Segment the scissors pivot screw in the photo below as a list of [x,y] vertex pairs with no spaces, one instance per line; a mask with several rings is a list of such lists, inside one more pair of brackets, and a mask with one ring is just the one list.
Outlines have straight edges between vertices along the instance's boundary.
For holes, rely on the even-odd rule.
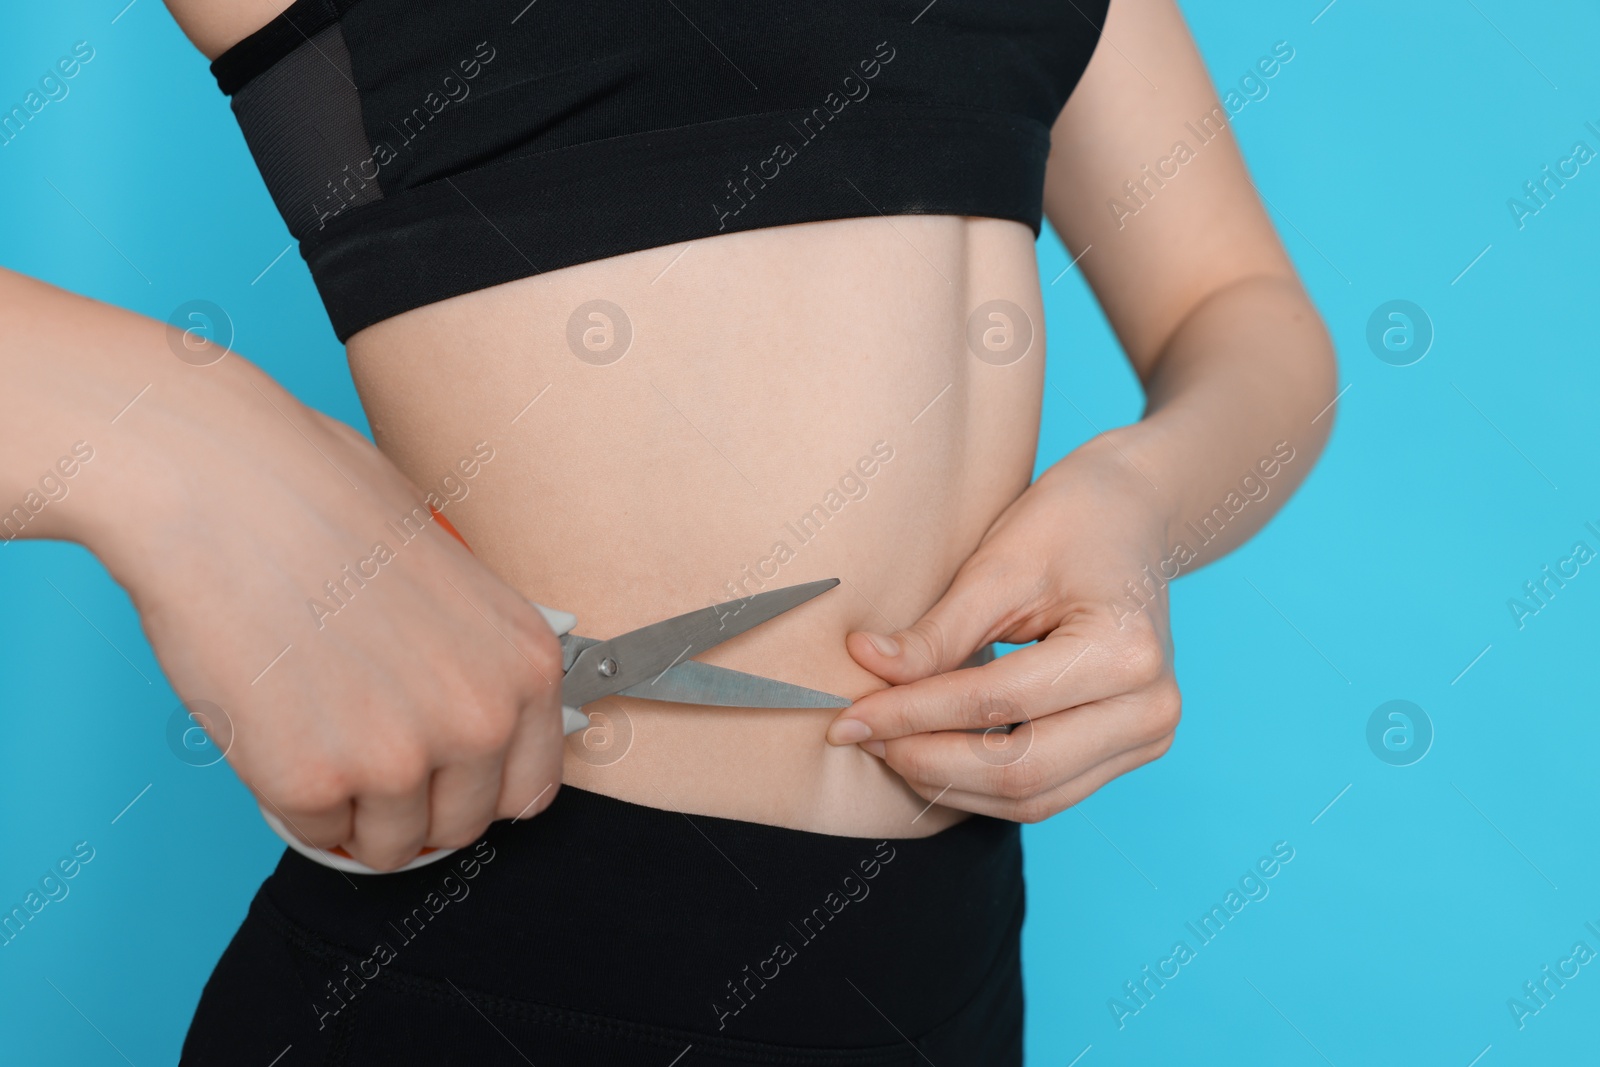
[[619,672],[619,667],[615,659],[608,657],[601,660],[598,666],[599,673],[603,676],[608,677],[613,677]]

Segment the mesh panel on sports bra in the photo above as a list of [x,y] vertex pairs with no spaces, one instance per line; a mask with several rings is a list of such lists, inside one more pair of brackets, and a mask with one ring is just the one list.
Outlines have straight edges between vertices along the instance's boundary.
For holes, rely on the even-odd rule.
[[340,25],[335,23],[317,32],[233,95],[233,109],[272,198],[296,240],[346,210],[383,199],[371,148],[362,122],[361,101],[353,76],[350,54]]

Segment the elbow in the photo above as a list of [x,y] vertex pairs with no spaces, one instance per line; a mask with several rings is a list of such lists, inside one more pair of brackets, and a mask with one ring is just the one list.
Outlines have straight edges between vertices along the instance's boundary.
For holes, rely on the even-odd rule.
[[1331,436],[1340,393],[1338,356],[1330,328],[1293,271],[1247,276],[1229,285],[1228,316],[1236,322],[1253,322],[1255,326],[1243,326],[1237,337],[1248,360],[1261,369],[1273,368],[1268,377],[1283,409],[1294,412],[1301,429],[1293,443],[1314,459],[1321,454]]
[[1339,361],[1331,331],[1307,294],[1298,285],[1297,308],[1291,313],[1296,360],[1302,372],[1300,378],[1308,410],[1307,446],[1313,458],[1320,455],[1329,441],[1338,412],[1338,400],[1343,395],[1339,382]]

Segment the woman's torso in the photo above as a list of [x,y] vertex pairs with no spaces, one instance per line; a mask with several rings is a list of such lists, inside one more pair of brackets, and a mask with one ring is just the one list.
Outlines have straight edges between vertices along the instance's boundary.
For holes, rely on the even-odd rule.
[[[378,444],[420,487],[433,488],[482,440],[495,452],[447,512],[485,562],[523,594],[577,613],[582,633],[603,637],[760,589],[837,576],[839,588],[702,656],[703,660],[855,698],[886,684],[854,663],[843,640],[855,628],[887,633],[912,623],[937,599],[999,512],[1028,485],[1035,455],[1043,364],[1041,336],[1015,365],[979,361],[965,343],[968,310],[989,299],[1009,299],[1041,323],[1032,233],[1015,222],[931,216],[843,220],[729,235],[568,268],[410,311],[360,332],[349,343],[350,364]],[[879,760],[856,747],[832,748],[822,739],[835,710],[736,710],[619,699],[592,706],[613,728],[569,741],[565,781],[636,803],[857,836],[915,836],[938,829],[958,814],[928,806]],[[595,298],[622,308],[633,337],[623,357],[597,366],[568,348],[572,312]]]
[[[1034,466],[1045,344],[1033,232],[1021,222],[953,215],[873,215],[723,234],[560,268],[413,309],[358,331],[347,343],[352,373],[378,444],[418,486],[450,499],[445,512],[487,564],[524,595],[578,614],[579,632],[599,638],[749,592],[834,576],[839,588],[700,657],[706,661],[855,698],[886,685],[848,656],[843,638],[853,629],[889,632],[912,623],[937,599],[998,514],[1027,486]],[[882,762],[856,747],[832,748],[823,739],[834,710],[708,708],[617,698],[587,708],[602,726],[569,739],[563,781],[635,803],[839,834],[909,838],[935,832],[963,816],[918,797]],[[265,22],[284,2],[227,11],[172,1],[184,28],[212,55]],[[1018,309],[993,320],[984,307],[994,300]]]

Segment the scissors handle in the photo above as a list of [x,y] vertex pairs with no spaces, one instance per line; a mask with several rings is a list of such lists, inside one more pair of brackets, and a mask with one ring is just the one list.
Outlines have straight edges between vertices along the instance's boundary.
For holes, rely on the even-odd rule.
[[[349,873],[370,874],[393,873],[415,869],[445,858],[457,850],[452,848],[426,848],[408,863],[392,872],[381,872],[358,861],[341,847],[325,850],[307,844],[291,833],[278,814],[261,804],[261,813],[268,826],[292,849],[301,855],[322,865]],[[558,636],[568,633],[576,623],[576,615],[530,601]],[[591,726],[589,718],[577,708],[563,705],[563,732],[568,735]],[[430,505],[431,517],[471,552],[464,538],[442,514]]]

